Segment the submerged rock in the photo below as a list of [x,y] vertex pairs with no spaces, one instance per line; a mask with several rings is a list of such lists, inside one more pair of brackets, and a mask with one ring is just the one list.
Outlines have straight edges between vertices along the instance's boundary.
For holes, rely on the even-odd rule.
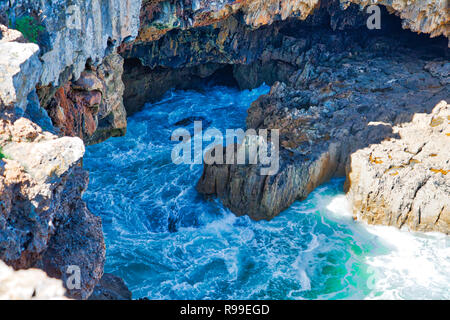
[[430,114],[416,113],[411,122],[399,124],[392,129],[400,137],[383,141],[353,153],[347,168],[347,179],[348,197],[353,207],[353,213],[355,217],[371,224],[393,225],[399,227],[405,226],[412,230],[423,231],[438,231],[450,234],[450,105],[442,100],[433,110]]

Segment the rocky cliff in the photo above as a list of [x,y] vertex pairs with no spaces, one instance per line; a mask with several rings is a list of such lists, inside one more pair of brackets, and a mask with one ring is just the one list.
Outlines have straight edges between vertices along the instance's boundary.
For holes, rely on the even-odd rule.
[[[102,277],[105,258],[105,249],[101,220],[90,212],[81,197],[88,184],[88,173],[82,169],[82,158],[84,154],[84,143],[96,142],[124,132],[126,122],[122,99],[123,85],[121,78],[123,59],[114,52],[115,48],[136,36],[139,24],[140,1],[67,1],[39,2],[18,0],[0,3],[1,36],[0,41],[0,77],[0,193],[1,201],[0,226],[0,259],[15,269],[41,268],[50,277],[61,279],[67,289],[66,296],[87,300]],[[72,270],[79,270],[80,287],[67,287],[67,282]],[[64,293],[54,291],[55,298]],[[7,283],[2,281],[0,287],[4,289]],[[41,297],[49,298],[46,292]],[[34,274],[25,272],[19,275]]]
[[0,259],[16,269],[25,269],[33,267],[39,267],[46,271],[49,276],[65,280],[69,276],[68,267],[75,266],[81,271],[81,288],[68,291],[69,296],[79,298],[87,298],[102,276],[105,257],[105,247],[100,219],[89,212],[81,197],[88,184],[88,174],[80,167],[84,149],[83,142],[78,138],[65,137],[60,138],[42,130],[28,119],[20,118],[16,120],[2,120],[0,129],[2,157],[0,168],[0,196],[2,205],[0,219]]
[[[364,28],[368,14],[355,5],[368,6],[369,1],[269,0],[221,1],[185,0],[168,1],[152,0],[66,0],[44,1],[15,0],[0,2],[0,198],[0,259],[16,269],[38,267],[67,286],[68,267],[75,266],[81,270],[81,289],[67,289],[69,297],[87,299],[94,291],[97,298],[131,298],[119,279],[103,274],[105,247],[100,219],[91,213],[81,198],[88,182],[88,173],[81,167],[85,144],[98,143],[110,137],[122,135],[126,132],[126,112],[134,112],[150,99],[156,99],[172,87],[189,86],[197,80],[228,73],[241,88],[252,88],[264,82],[274,84],[269,95],[261,97],[250,108],[247,123],[248,128],[281,128],[281,169],[274,177],[260,176],[255,165],[207,165],[198,185],[199,192],[217,195],[237,215],[248,214],[256,219],[270,219],[298,199],[302,199],[318,185],[335,175],[343,175],[347,167],[349,197],[353,200],[355,216],[369,222],[408,226],[412,229],[448,231],[448,163],[445,152],[432,151],[438,147],[427,139],[409,139],[409,131],[422,130],[421,138],[433,136],[444,151],[448,136],[446,124],[448,104],[435,104],[449,97],[449,65],[442,40],[420,39],[420,45],[404,33],[391,34],[391,17],[383,10],[383,30],[370,33]],[[446,0],[412,1],[370,1],[381,4],[403,21],[403,28],[433,36],[449,36],[449,14]],[[36,276],[36,280],[48,282],[53,293],[37,292],[38,297],[62,296],[61,286],[37,273],[15,273],[1,265],[4,274],[23,277]],[[378,194],[405,183],[410,175],[416,176],[409,188],[396,190],[406,196],[399,202]],[[10,288],[1,277],[0,295]],[[386,170],[395,170],[398,174],[386,176]],[[430,114],[417,120],[416,113]],[[420,158],[408,158],[408,150]],[[423,192],[432,189],[434,197]],[[128,104],[125,111],[123,94]],[[383,208],[375,212],[373,206]],[[23,297],[31,297],[28,290]]]
[[[345,39],[329,34],[303,52],[304,62],[302,67],[292,72],[285,83],[275,83],[268,95],[259,98],[248,111],[247,129],[280,129],[280,170],[273,176],[260,175],[260,165],[223,165],[219,164],[205,165],[204,171],[197,188],[201,193],[217,195],[225,205],[238,215],[246,214],[257,220],[272,218],[288,207],[296,200],[303,199],[315,188],[332,177],[343,175],[352,154],[371,145],[399,137],[394,127],[402,123],[410,123],[415,113],[431,113],[437,103],[448,98],[450,93],[448,68],[450,63],[429,51],[408,48],[401,38],[373,37],[362,43],[346,34]],[[445,223],[432,225],[424,219],[416,218],[421,215],[416,213],[415,222],[408,225],[413,230],[434,230],[448,232]],[[436,218],[446,206],[446,197],[438,196],[432,213],[425,213]],[[446,194],[446,183],[434,184],[440,195]],[[397,191],[410,192],[400,182]],[[448,211],[444,210],[440,219],[448,220]],[[440,149],[445,148],[447,136],[442,138]],[[303,43],[301,39],[292,39],[293,45]],[[439,169],[448,170],[442,162]],[[364,176],[364,169],[356,170]],[[432,135],[428,135],[423,139],[430,140]]]
[[[39,52],[34,53],[39,59],[33,69],[35,74],[39,74],[37,79],[29,79],[25,82],[32,88],[36,87],[41,107],[47,110],[55,126],[55,130],[61,135],[79,136],[87,143],[99,142],[111,136],[116,136],[124,133],[126,126],[125,111],[122,104],[123,85],[121,79],[123,60],[114,53],[116,48],[126,42],[132,41],[138,34],[141,0],[68,1],[62,0],[50,2],[40,2],[20,0],[11,2],[2,2],[0,6],[0,22],[21,32],[25,41],[39,45]],[[16,91],[27,95],[31,90],[20,90]],[[5,28],[3,28],[2,38],[7,39]],[[89,80],[80,84],[88,76]]]
[[[140,18],[142,23],[137,42],[146,42],[158,39],[172,29],[188,29],[212,24],[224,20],[232,15],[239,13],[246,24],[254,28],[273,23],[278,20],[285,20],[290,17],[297,17],[304,20],[321,6],[326,6],[333,1],[323,0],[246,0],[242,1],[230,0],[213,1],[191,0],[166,1],[162,0],[144,0]],[[428,33],[432,36],[444,35],[448,37],[450,32],[449,21],[449,9],[445,0],[410,1],[400,0],[389,1],[379,0],[374,1],[348,0],[340,0],[342,7],[346,8],[350,3],[358,4],[362,9],[373,4],[386,6],[391,12],[400,16],[403,21],[403,26],[415,32]]]
[[426,231],[438,231],[449,234],[450,229],[450,107],[446,101],[442,101],[428,114],[416,113],[411,122],[403,123],[393,127],[393,131],[398,137],[375,144],[353,153],[348,164],[347,175],[348,196],[352,204],[355,218],[363,220],[371,224],[393,225],[400,228],[406,226],[413,230]]

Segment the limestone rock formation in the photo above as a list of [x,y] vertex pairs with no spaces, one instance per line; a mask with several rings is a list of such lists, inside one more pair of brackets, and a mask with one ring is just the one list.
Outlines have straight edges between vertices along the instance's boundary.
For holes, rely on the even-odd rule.
[[102,276],[105,257],[105,247],[100,219],[90,213],[81,197],[88,184],[88,175],[80,166],[85,147],[80,139],[67,137],[60,138],[50,133],[42,131],[36,124],[25,118],[20,118],[15,121],[0,119],[0,146],[1,150],[0,171],[0,198],[2,204],[0,218],[0,259],[17,269],[38,267],[46,271],[50,276],[62,279],[68,278],[67,270],[68,266],[77,266],[81,272],[81,289],[68,290],[68,296],[86,299]]
[[[171,30],[176,29],[188,29],[213,24],[226,19],[232,15],[238,13],[242,14],[242,19],[248,25],[254,28],[273,23],[278,20],[284,20],[292,16],[304,20],[321,6],[328,6],[331,1],[321,0],[252,0],[238,1],[234,0],[208,1],[200,1],[181,0],[175,1],[153,0],[144,0],[141,12],[141,26],[137,40],[138,43],[153,41],[158,39]],[[363,0],[340,0],[344,9],[351,3],[358,4],[363,8],[369,5],[382,5],[387,7],[389,11],[399,15],[403,21],[404,27],[420,33],[429,33],[432,37],[442,35],[449,37],[450,28],[449,23],[450,15],[446,0],[409,1],[403,0],[386,1],[382,0],[373,1]]]
[[[94,2],[81,0],[71,1],[61,0],[54,2],[38,2],[19,0],[0,5],[0,23],[8,23],[10,28],[1,27],[2,37],[9,47],[19,47],[18,39],[36,43],[21,44],[35,49],[35,60],[25,58],[28,63],[38,63],[43,66],[38,68],[33,65],[25,71],[31,76],[25,82],[32,89],[38,84],[40,106],[48,110],[60,134],[82,137],[86,143],[94,143],[102,141],[112,136],[123,135],[126,128],[126,119],[122,101],[123,86],[121,79],[123,61],[114,51],[125,42],[130,42],[137,36],[139,24],[139,14],[142,0],[129,0],[125,1],[113,0]],[[79,90],[70,88],[72,83],[78,81],[81,76],[93,70],[103,83],[103,90],[86,87]],[[19,92],[26,97],[29,92],[28,88],[20,88]],[[11,29],[16,29],[22,33],[23,37],[15,36]],[[19,88],[20,84],[16,78],[15,86]],[[23,50],[22,57],[28,51]],[[37,80],[33,74],[38,73]],[[21,69],[27,69],[26,64]],[[25,108],[24,103],[19,106]]]
[[[0,70],[0,104],[3,108],[8,107],[10,108],[15,107],[25,111],[28,103],[27,96],[35,89],[35,85],[39,79],[43,70],[38,56],[39,52],[39,47],[35,44],[30,43],[10,42],[5,37],[0,40]],[[6,28],[2,33],[6,33]]]
[[133,39],[137,35],[139,26],[139,16],[141,5],[141,0],[110,0],[94,1],[76,0],[72,1],[62,0],[47,2],[37,1],[17,0],[12,2],[10,6],[6,4],[0,8],[0,13],[4,14],[10,23],[10,27],[21,31],[30,42],[38,43],[41,49],[41,59],[43,63],[43,71],[39,81],[41,85],[58,85],[60,76],[66,68],[70,68],[74,79],[78,79],[88,60],[96,65],[100,64],[105,56],[124,41]]
[[[272,84],[276,81],[287,81],[290,74],[302,66],[304,58],[301,54],[332,30],[345,30],[354,34],[361,26],[365,28],[366,14],[354,6],[342,11],[334,1],[315,10],[315,14],[305,20],[291,19],[280,21],[254,29],[243,21],[239,15],[232,15],[212,25],[186,30],[173,30],[157,41],[146,42],[138,41],[122,54],[126,59],[124,78],[126,85],[124,100],[127,111],[130,114],[142,107],[146,102],[158,99],[170,88],[180,88],[193,87],[202,79],[208,78],[215,80],[226,73],[232,76],[241,89],[254,88],[264,83]],[[295,41],[300,37],[303,41]]]
[[[130,41],[137,35],[141,0],[125,1],[63,1],[41,2],[18,0],[0,3],[0,74],[0,192],[2,202],[0,217],[0,259],[16,269],[35,267],[42,269],[49,275],[63,280],[64,286],[69,276],[68,269],[74,267],[80,271],[81,289],[67,289],[67,296],[79,299],[87,299],[103,275],[105,251],[101,220],[89,211],[81,197],[88,184],[88,174],[81,167],[85,144],[78,138],[60,137],[54,134],[79,136],[89,143],[98,142],[111,136],[123,134],[126,126],[125,112],[122,101],[123,85],[121,80],[123,59],[113,51],[124,42]],[[53,101],[58,90],[65,92],[59,96],[64,101],[53,108],[49,108],[51,119],[43,108]],[[82,112],[75,112],[75,104]],[[52,121],[59,127],[54,129]]]
[[142,25],[136,42],[146,42],[156,40],[169,31],[176,28],[186,29],[208,25],[225,19],[239,11],[243,12],[243,20],[249,25],[255,28],[264,25],[269,24],[276,20],[280,19],[284,20],[291,16],[297,16],[304,20],[319,4],[320,0],[271,0],[267,1],[255,0],[235,1],[237,0],[205,1],[190,1],[182,0],[178,1],[144,0],[141,15],[141,21]]
[[303,199],[318,185],[337,175],[343,175],[351,154],[370,145],[397,136],[392,128],[399,123],[410,122],[415,113],[430,113],[436,104],[450,96],[450,88],[446,83],[449,74],[438,73],[434,67],[440,65],[447,69],[448,62],[436,56],[406,49],[401,39],[371,38],[361,48],[355,39],[340,39],[332,35],[329,39],[322,37],[320,42],[304,52],[301,67],[291,74],[287,83],[276,83],[269,94],[258,99],[248,111],[247,128],[280,130],[280,170],[273,176],[260,175],[260,165],[223,165],[219,164],[205,165],[204,172],[196,188],[202,193],[218,196],[226,206],[239,215],[246,214],[255,219],[270,219],[288,207],[296,200]]
[[447,0],[414,0],[410,1],[404,0],[377,0],[373,1],[365,0],[341,0],[341,3],[348,5],[350,2],[358,4],[364,7],[371,5],[382,5],[387,7],[389,11],[394,13],[402,18],[403,27],[419,33],[426,33],[433,37],[443,35],[448,38],[450,37],[450,10]]
[[347,177],[348,197],[352,205],[355,217],[371,224],[393,225],[399,227],[405,226],[412,230],[423,231],[438,231],[450,234],[450,105],[443,100],[433,110],[430,114],[415,114],[412,121],[394,126],[393,131],[400,137],[383,141],[378,144],[371,145],[352,154],[347,170]]
[[90,66],[86,69],[76,81],[69,81],[63,86],[57,89],[54,96],[43,102],[54,124],[59,130],[62,135],[71,136],[77,136],[83,139],[85,143],[90,144],[97,143],[105,140],[112,136],[120,136],[125,134],[127,125],[126,116],[126,112],[123,103],[123,99],[124,85],[122,80],[123,66],[123,58],[115,52],[104,58],[102,63],[98,67]]
[[37,269],[33,269],[14,271],[14,269],[0,261],[0,300],[63,300],[67,299],[64,288],[61,281],[47,276],[44,271]]

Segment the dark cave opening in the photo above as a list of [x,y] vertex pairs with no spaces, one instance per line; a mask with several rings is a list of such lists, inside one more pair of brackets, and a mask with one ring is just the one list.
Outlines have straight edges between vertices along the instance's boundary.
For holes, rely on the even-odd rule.
[[[136,44],[131,51],[123,53],[125,59],[123,79],[125,86],[124,101],[128,116],[139,110],[145,103],[157,101],[170,89],[186,89],[202,90],[210,85],[222,85],[244,89],[253,89],[263,84],[272,85],[277,81],[289,82],[291,74],[297,70],[304,70],[310,60],[323,59],[308,53],[314,46],[323,47],[322,54],[331,56],[326,58],[332,60],[332,55],[358,54],[364,51],[374,51],[374,56],[379,55],[393,56],[399,50],[427,58],[448,58],[450,54],[447,39],[443,36],[432,38],[425,34],[418,34],[402,28],[402,20],[398,16],[389,13],[385,7],[381,5],[381,30],[369,30],[366,25],[367,14],[356,5],[352,5],[346,10],[337,9],[335,2],[329,1],[326,5],[303,21],[295,18],[275,22],[271,25],[266,25],[254,30],[245,25],[238,13],[227,20],[238,20],[239,25],[230,31],[234,33],[223,43],[219,42],[220,30],[230,28],[226,20],[223,25],[199,27],[195,29],[170,31],[160,39],[146,44]],[[177,43],[177,52],[173,53],[168,46]]]

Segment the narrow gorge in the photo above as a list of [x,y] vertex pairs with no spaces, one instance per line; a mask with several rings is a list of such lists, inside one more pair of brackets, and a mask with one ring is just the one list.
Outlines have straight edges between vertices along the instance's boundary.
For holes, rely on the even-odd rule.
[[[335,0],[164,0],[58,0],[52,1],[0,0],[0,299],[204,299],[449,299],[450,269],[450,11],[446,0],[383,1]],[[237,129],[274,132],[262,145],[278,146],[276,173],[269,175],[260,174],[268,164],[207,161],[221,153],[262,146],[248,135],[229,144],[214,141],[214,151],[196,153],[195,138],[198,122],[209,132]],[[193,135],[193,163],[174,164],[173,151],[177,144],[172,135],[178,129]],[[191,152],[191,140],[185,142]]]

